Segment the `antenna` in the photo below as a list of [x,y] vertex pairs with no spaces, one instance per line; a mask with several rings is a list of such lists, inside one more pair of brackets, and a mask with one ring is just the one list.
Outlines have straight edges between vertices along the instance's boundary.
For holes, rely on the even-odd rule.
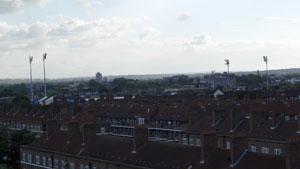
[[46,58],[47,54],[48,53],[44,53],[43,56],[43,60],[44,74],[44,96],[47,97],[47,93],[46,84],[46,76],[45,63]]
[[225,60],[225,65],[227,65],[227,90],[229,90],[229,67],[230,63],[229,59],[225,59],[224,62]]
[[266,78],[267,84],[266,83],[267,87],[267,91],[269,88],[269,78],[268,65],[268,57],[267,56],[263,56],[263,59],[266,64],[266,76],[267,74]]
[[34,101],[33,95],[33,91],[32,76],[32,66],[31,65],[33,60],[33,56],[29,56],[30,70],[30,77],[31,81],[30,86],[31,92],[31,96],[30,101],[32,105]]

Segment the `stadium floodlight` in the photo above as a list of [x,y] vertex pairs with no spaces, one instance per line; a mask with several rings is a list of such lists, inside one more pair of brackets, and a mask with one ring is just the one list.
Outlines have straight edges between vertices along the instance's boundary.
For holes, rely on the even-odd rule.
[[30,99],[32,105],[34,101],[33,95],[33,91],[32,76],[32,66],[31,65],[33,60],[33,56],[29,56],[30,70],[30,77],[31,83],[30,84],[31,96]]
[[263,60],[266,64],[266,81],[267,85],[266,83],[267,89],[268,91],[269,87],[269,78],[268,65],[268,57],[267,56],[263,56]]
[[225,64],[227,67],[227,90],[229,90],[229,69],[230,63],[229,59],[225,59],[224,62],[225,60]]
[[47,97],[46,81],[46,73],[45,66],[45,62],[47,55],[47,53],[44,53],[43,56],[43,60],[44,74],[44,97]]

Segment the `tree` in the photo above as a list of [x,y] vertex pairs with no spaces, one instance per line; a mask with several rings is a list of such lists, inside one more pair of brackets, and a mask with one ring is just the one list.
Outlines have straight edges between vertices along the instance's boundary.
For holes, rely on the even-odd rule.
[[23,145],[27,145],[33,142],[35,139],[36,134],[32,133],[25,129],[18,131],[11,131],[7,128],[6,127],[2,127],[1,129],[0,127],[0,156],[2,157],[6,157],[5,159],[1,158],[0,163],[5,164],[7,164],[7,168],[11,168],[15,169],[20,167],[19,160],[20,162],[20,146]]

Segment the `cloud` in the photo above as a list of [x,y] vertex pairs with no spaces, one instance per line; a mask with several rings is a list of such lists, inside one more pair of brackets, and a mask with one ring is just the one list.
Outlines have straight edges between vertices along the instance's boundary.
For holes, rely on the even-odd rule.
[[189,44],[194,45],[200,45],[209,43],[211,39],[211,37],[209,33],[202,33],[200,34],[199,34],[195,36],[190,40]]
[[90,9],[96,6],[102,6],[104,3],[102,1],[96,0],[75,0],[77,4],[84,7],[88,9]]
[[190,12],[185,12],[180,14],[179,14],[176,19],[178,21],[186,21],[192,17],[190,16],[192,16]]
[[144,39],[148,39],[148,38],[156,36],[160,34],[160,31],[158,29],[154,28],[150,28],[152,27],[149,28],[145,28],[141,34],[139,35],[139,39],[142,39],[140,40]]
[[41,4],[45,2],[45,0],[0,0],[0,14],[17,13],[23,12],[24,9],[32,6]]
[[[47,47],[54,47],[58,45],[62,45],[66,47],[87,47],[94,46],[104,41],[121,37],[126,35],[132,31],[131,24],[135,23],[148,22],[149,18],[128,18],[112,17],[114,18],[93,20],[88,21],[74,18],[60,23],[56,23],[38,22],[30,24],[9,24],[6,22],[0,22],[0,46],[5,46],[8,48],[5,50],[22,49],[33,49],[39,46],[43,45]],[[145,30],[143,38],[153,36],[159,33],[156,29],[150,28]]]
[[296,18],[280,17],[265,17],[261,20],[264,22],[281,22],[294,23],[298,23],[300,22],[300,18],[299,17],[297,18],[296,16]]

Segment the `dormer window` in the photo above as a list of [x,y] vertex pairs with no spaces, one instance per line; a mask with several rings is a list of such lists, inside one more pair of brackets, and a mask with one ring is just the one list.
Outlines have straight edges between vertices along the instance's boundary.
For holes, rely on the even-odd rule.
[[228,140],[226,143],[226,149],[228,149],[229,151],[230,147],[230,142]]
[[261,152],[265,154],[269,154],[269,148],[267,147],[261,147]]
[[183,140],[182,138],[183,144],[187,145],[187,138],[183,138]]
[[138,125],[144,125],[144,118],[138,118]]
[[290,120],[290,116],[286,115],[285,118],[286,121],[289,121]]
[[190,145],[194,145],[194,140],[195,139],[191,138],[189,140]]
[[277,155],[281,155],[281,149],[274,149],[274,154]]

